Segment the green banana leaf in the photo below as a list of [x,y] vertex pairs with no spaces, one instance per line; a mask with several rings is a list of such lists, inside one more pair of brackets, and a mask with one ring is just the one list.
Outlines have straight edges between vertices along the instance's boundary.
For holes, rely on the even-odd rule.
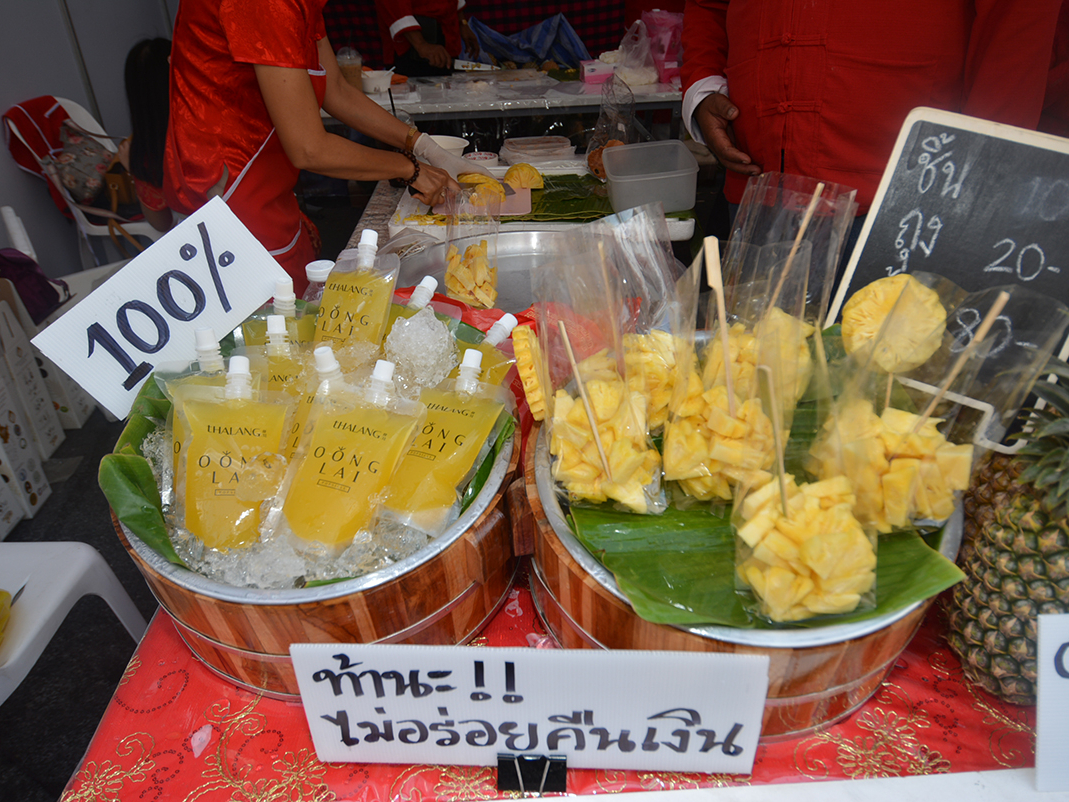
[[[747,615],[744,596],[736,593],[734,575],[735,539],[728,519],[711,514],[703,509],[682,510],[670,509],[660,516],[641,516],[609,508],[571,508],[571,524],[580,542],[608,568],[640,617],[654,623],[678,625],[720,625],[747,628],[784,628]],[[931,597],[956,584],[964,576],[953,562],[927,546],[916,532],[904,531],[881,536],[878,544],[877,606],[871,611],[838,616],[824,616],[792,625],[797,627],[856,622],[887,614]]]
[[[704,507],[670,508],[660,516],[643,516],[617,510],[608,505],[586,506],[573,505],[570,510],[571,525],[578,539],[615,577],[618,585],[639,616],[654,623],[681,625],[720,625],[747,628],[784,628],[750,616],[744,607],[748,598],[736,592],[734,571],[735,541],[729,518],[712,514]],[[954,563],[932,548],[913,530],[881,535],[878,546],[877,605],[873,610],[838,616],[822,616],[786,626],[803,627],[859,621],[889,613],[928,598],[957,583],[964,576]],[[785,447],[786,470],[796,476],[805,476],[805,462],[812,442],[822,424],[820,403],[812,395],[804,397],[795,408],[790,436]],[[823,332],[825,352],[834,363],[845,359],[838,325]],[[912,409],[912,402],[895,382],[896,407]],[[833,366],[833,384],[837,382]]]

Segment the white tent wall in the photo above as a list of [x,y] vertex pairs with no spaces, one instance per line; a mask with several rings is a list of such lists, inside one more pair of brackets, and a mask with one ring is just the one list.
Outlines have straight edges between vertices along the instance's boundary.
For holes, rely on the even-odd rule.
[[[130,133],[122,69],[131,45],[145,37],[170,36],[178,0],[0,0],[0,113],[21,101],[47,94],[71,99],[93,113],[109,133],[118,136]],[[44,181],[17,168],[5,146],[0,154],[0,206],[12,206],[25,225],[43,270],[53,277],[77,271],[85,265],[74,223],[66,219],[53,203]],[[109,243],[105,256],[108,261],[119,258]],[[0,245],[8,246],[6,231],[0,225]]]

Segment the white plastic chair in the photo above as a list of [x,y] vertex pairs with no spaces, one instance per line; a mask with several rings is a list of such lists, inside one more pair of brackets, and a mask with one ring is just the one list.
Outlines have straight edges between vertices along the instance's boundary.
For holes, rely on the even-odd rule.
[[94,594],[105,600],[135,641],[139,642],[147,626],[145,620],[106,562],[94,548],[82,542],[0,542],[0,588],[14,594],[23,589],[13,606],[0,648],[0,705],[5,701],[29,673],[75,603],[85,595]]
[[[12,121],[8,119],[7,124],[12,133],[36,156],[44,174],[64,199],[75,220],[79,233],[97,264],[101,263],[89,237],[111,238],[106,222],[98,224],[88,220],[87,213],[100,219],[113,218],[122,223],[122,227],[132,235],[144,236],[155,242],[164,234],[145,221],[130,221],[105,209],[81,205],[75,201],[64,186],[51,162],[42,159]],[[57,102],[64,108],[72,121],[86,133],[100,135],[93,138],[113,153],[117,152],[117,147],[90,112],[75,102],[64,98],[55,98]]]

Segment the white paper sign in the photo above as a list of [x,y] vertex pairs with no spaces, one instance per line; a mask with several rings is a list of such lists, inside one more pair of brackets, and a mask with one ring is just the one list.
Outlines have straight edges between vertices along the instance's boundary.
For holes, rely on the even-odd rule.
[[1069,752],[1069,614],[1039,614],[1038,619],[1037,642],[1037,672],[1038,678],[1036,744],[1035,754],[1036,786],[1039,791],[1069,790],[1069,761],[1065,760]]
[[750,773],[761,727],[769,664],[768,656],[684,652],[556,650],[357,644],[292,644],[290,651],[317,755],[324,762],[347,761],[415,764],[496,765],[498,754],[566,755],[568,767]]
[[273,296],[276,280],[287,278],[285,271],[218,197],[178,225],[33,339],[33,343],[119,419],[127,415],[139,388],[155,366],[165,362],[195,359],[195,328],[211,327],[220,338]]

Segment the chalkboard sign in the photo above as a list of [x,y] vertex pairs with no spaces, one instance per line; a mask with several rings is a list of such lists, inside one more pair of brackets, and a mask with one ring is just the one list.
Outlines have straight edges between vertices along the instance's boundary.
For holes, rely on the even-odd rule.
[[907,116],[827,319],[835,321],[848,295],[875,279],[900,273],[921,271],[943,275],[970,293],[1001,285],[1017,284],[1069,304],[1069,140],[935,109],[917,107]]

